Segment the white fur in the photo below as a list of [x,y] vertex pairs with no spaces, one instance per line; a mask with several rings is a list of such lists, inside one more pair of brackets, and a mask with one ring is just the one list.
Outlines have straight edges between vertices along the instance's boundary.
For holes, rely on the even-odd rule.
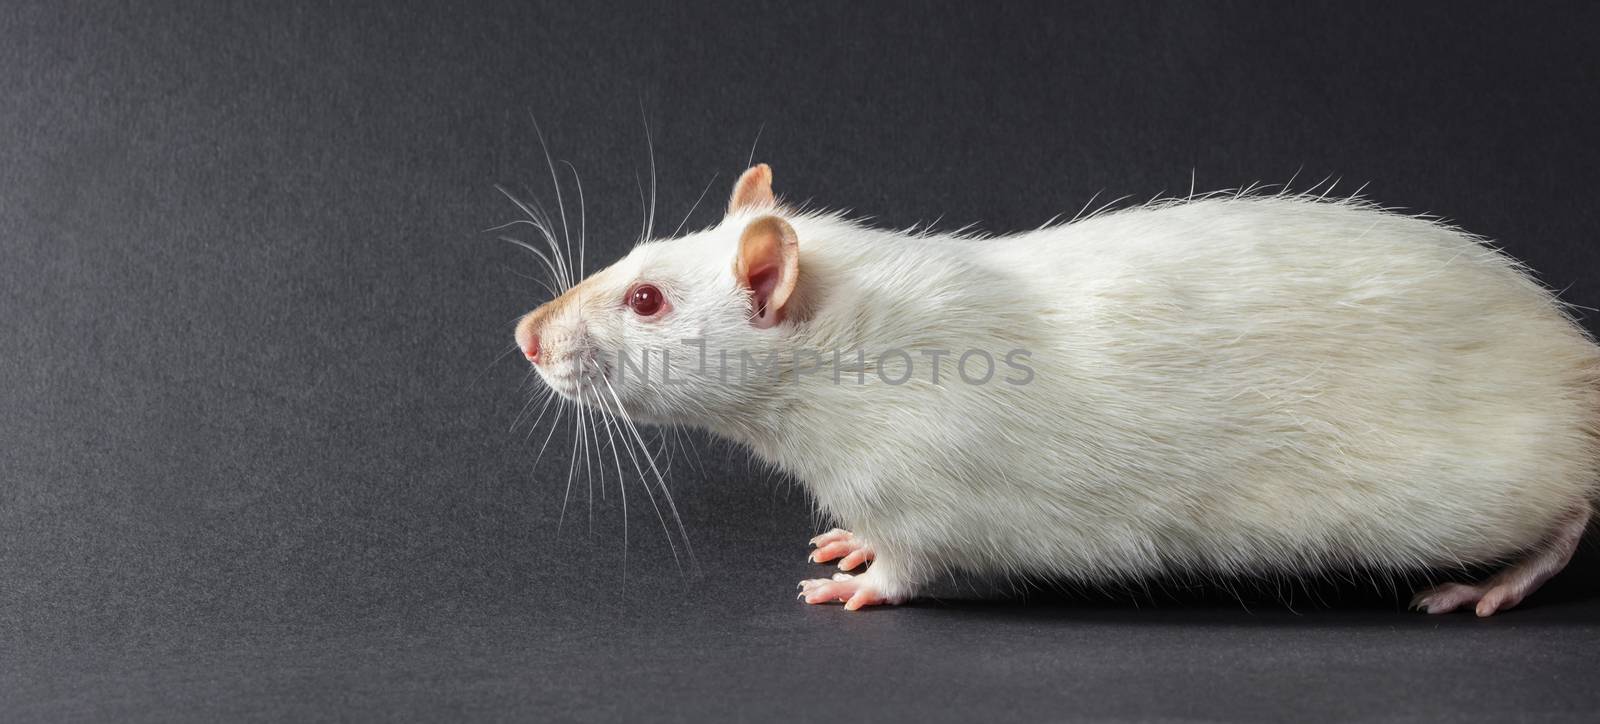
[[[740,232],[758,213],[735,213],[713,229],[646,245],[576,289],[545,335],[580,359],[664,349],[679,367],[697,354],[678,340],[702,337],[712,350],[780,351],[786,374],[778,384],[690,375],[684,386],[617,378],[614,364],[582,376],[592,389],[611,382],[623,407],[637,419],[697,425],[743,443],[805,484],[825,512],[866,540],[878,553],[867,580],[889,600],[903,600],[943,571],[1054,576],[1099,581],[1173,572],[1307,572],[1351,566],[1404,569],[1499,560],[1541,543],[1561,519],[1593,499],[1600,474],[1600,350],[1551,295],[1512,260],[1459,230],[1356,202],[1283,195],[1214,197],[1149,205],[1016,235],[989,239],[871,229],[837,215],[779,210],[801,240],[800,284],[790,320],[770,330],[751,327],[749,301],[730,270]],[[828,372],[796,375],[789,350],[911,349],[1030,350],[1031,384],[978,384],[959,382],[953,355],[942,360],[940,385],[929,382],[927,357],[916,356],[910,383],[887,385],[875,374],[836,385]],[[658,320],[639,319],[620,303],[629,285],[642,280],[661,286],[674,309]],[[559,392],[574,398],[573,379],[540,369]],[[584,400],[616,411],[606,395]]]

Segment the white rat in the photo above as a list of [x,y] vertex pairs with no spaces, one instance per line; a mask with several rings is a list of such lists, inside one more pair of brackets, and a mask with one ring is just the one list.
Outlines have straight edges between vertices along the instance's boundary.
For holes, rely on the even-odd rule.
[[813,539],[813,560],[867,571],[803,581],[801,596],[810,603],[843,601],[847,609],[906,601],[947,571],[1098,582],[1171,574],[1309,574],[1338,569],[1410,571],[1475,564],[1503,565],[1499,573],[1476,585],[1446,584],[1418,594],[1413,605],[1434,614],[1471,604],[1480,617],[1516,605],[1566,564],[1585,528],[1600,481],[1600,349],[1551,294],[1512,259],[1457,229],[1354,201],[1295,195],[1227,195],[1156,203],[1000,238],[879,230],[831,213],[797,211],[775,202],[769,167],[757,164],[738,179],[723,222],[699,233],[647,243],[523,317],[516,342],[551,389],[601,415],[697,426],[742,444],[803,483],[826,514],[846,526]]

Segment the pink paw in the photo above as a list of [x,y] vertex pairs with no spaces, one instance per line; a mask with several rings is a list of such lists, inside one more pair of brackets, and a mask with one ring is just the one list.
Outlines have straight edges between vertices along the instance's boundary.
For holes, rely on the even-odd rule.
[[845,609],[853,611],[867,606],[878,605],[892,605],[900,603],[899,599],[884,596],[878,593],[870,583],[867,575],[855,576],[844,573],[837,573],[831,578],[805,580],[800,583],[801,592],[798,596],[810,604],[820,604],[840,601],[844,602]]
[[874,559],[875,555],[871,547],[864,543],[852,533],[842,529],[836,528],[812,539],[810,544],[818,548],[808,558],[814,563],[825,563],[840,558],[838,566],[843,571],[853,570]]
[[1508,584],[1495,585],[1490,583],[1472,585],[1457,583],[1447,583],[1418,593],[1411,602],[1411,608],[1431,614],[1449,613],[1466,604],[1475,604],[1475,614],[1480,617],[1487,617],[1499,611],[1511,608],[1520,603],[1525,593],[1519,586]]

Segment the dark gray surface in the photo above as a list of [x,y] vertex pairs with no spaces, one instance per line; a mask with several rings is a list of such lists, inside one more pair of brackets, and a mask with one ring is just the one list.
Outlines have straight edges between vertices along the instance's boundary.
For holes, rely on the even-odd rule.
[[1031,227],[1091,200],[1201,189],[1339,176],[1383,203],[1440,213],[1500,242],[1578,305],[1599,306],[1596,5],[1392,10],[1379,5],[1149,5],[819,8],[803,3],[701,9],[379,4],[375,8],[199,3],[187,9],[12,2],[0,9],[0,602],[0,717],[7,720],[704,718],[891,719],[1590,719],[1600,703],[1600,604],[1592,552],[1524,609],[1488,621],[1403,613],[1404,590],[1332,584],[1270,587],[1237,601],[1225,589],[981,603],[956,599],[853,615],[792,600],[813,522],[804,495],[731,448],[688,435],[670,474],[702,571],[680,575],[652,513],[635,505],[624,579],[619,505],[578,494],[557,537],[570,440],[559,430],[539,466],[532,461],[546,428],[512,423],[529,393],[521,360],[506,356],[512,319],[540,301],[531,260],[479,230],[516,217],[492,186],[548,183],[527,113],[537,112],[555,151],[583,173],[593,256],[610,260],[630,245],[639,223],[635,175],[647,171],[640,107],[656,133],[663,230],[671,230],[713,173],[720,174],[690,225],[711,222],[764,123],[758,157],[775,165],[779,191],[900,225],[936,218],[1001,231]]

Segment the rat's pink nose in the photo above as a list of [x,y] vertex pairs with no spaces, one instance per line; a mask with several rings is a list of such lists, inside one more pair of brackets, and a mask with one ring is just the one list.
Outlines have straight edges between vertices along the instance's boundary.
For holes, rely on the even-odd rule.
[[532,363],[537,364],[540,352],[540,340],[538,334],[532,334],[523,349],[524,355],[527,360]]

